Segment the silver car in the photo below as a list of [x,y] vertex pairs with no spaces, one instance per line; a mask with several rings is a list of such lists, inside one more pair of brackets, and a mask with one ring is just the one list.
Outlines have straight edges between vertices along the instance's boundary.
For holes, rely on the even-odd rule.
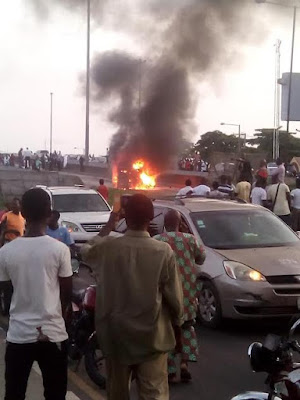
[[[151,224],[151,234],[157,234],[164,230],[164,214],[170,209],[177,209],[182,215],[182,231],[192,233],[205,245],[207,257],[203,266],[199,267],[199,280],[202,284],[202,288],[199,298],[199,317],[206,326],[217,327],[224,317],[238,319],[288,316],[297,312],[297,299],[300,295],[300,239],[292,230],[270,211],[259,206],[231,201],[200,198],[188,198],[174,201],[154,201],[155,217]],[[125,221],[120,221],[118,232],[124,232],[126,228]]]

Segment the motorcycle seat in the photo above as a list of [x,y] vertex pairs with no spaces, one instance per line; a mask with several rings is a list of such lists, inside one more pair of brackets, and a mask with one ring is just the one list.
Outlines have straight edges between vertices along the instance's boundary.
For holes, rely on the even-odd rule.
[[86,291],[85,289],[81,289],[79,290],[73,290],[72,295],[72,300],[76,305],[80,305],[82,302]]

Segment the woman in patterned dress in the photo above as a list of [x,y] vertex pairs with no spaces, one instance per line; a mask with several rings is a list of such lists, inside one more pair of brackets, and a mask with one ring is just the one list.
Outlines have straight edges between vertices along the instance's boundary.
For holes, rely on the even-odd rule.
[[[188,362],[197,362],[198,350],[197,338],[194,327],[197,311],[198,295],[199,289],[197,279],[197,273],[195,264],[203,264],[205,257],[205,252],[203,246],[200,246],[195,237],[191,234],[179,232],[181,221],[180,213],[175,210],[170,210],[165,216],[165,228],[167,232],[155,236],[155,239],[168,243],[174,251],[181,277],[183,290],[184,302],[184,323],[182,327],[182,350],[180,354],[180,374],[181,380],[186,382],[191,380],[191,375],[188,369]],[[169,383],[178,381],[177,380],[176,351],[169,353],[168,363]]]

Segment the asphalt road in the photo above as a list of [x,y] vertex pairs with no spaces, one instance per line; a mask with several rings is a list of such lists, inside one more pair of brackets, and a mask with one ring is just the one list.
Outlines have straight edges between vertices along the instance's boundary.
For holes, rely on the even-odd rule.
[[[227,321],[220,330],[209,330],[200,325],[197,326],[198,339],[199,343],[199,359],[197,363],[191,365],[191,370],[193,377],[192,383],[188,384],[176,384],[171,387],[171,400],[228,400],[235,395],[241,392],[252,390],[264,391],[268,389],[264,386],[265,374],[254,374],[251,370],[247,354],[248,346],[254,341],[261,341],[269,333],[274,333],[281,334],[285,333],[288,324],[287,320],[277,319],[279,320],[251,321]],[[86,282],[92,283],[93,279],[85,269],[82,269],[78,277],[74,279],[74,286],[78,288],[82,288],[86,286]],[[82,369],[79,375],[88,383],[95,388]],[[132,399],[136,400],[135,388],[133,383],[132,393],[133,393]]]

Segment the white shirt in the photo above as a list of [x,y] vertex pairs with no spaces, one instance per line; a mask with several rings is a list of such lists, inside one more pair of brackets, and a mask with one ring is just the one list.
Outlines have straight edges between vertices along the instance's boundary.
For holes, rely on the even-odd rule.
[[184,196],[188,194],[189,192],[193,192],[193,188],[191,186],[187,186],[183,188],[179,190],[179,191],[176,196]]
[[[290,213],[289,205],[287,199],[286,194],[290,192],[289,187],[285,184],[280,183],[277,199],[274,208],[273,212],[278,216],[289,215]],[[279,184],[274,184],[270,186],[269,187],[267,191],[267,198],[273,202],[275,201],[276,194],[277,190]]]
[[209,187],[205,185],[200,185],[196,187],[193,190],[193,194],[199,196],[205,196],[208,194],[206,193],[210,193],[211,190],[210,187]]
[[43,334],[48,336],[51,342],[57,343],[66,340],[68,337],[63,319],[60,298],[60,292],[59,277],[68,277],[72,276],[72,272],[70,252],[67,246],[54,239],[47,236],[39,237],[26,237],[18,238],[1,248],[0,253],[0,281],[11,281],[14,289],[10,310],[10,319],[7,340],[13,343],[33,343],[37,341],[38,333],[37,328],[41,326]]
[[300,209],[300,190],[299,188],[295,188],[297,189],[292,190],[291,194],[292,200],[292,206],[296,209]]
[[277,167],[273,172],[272,170],[272,176],[277,175],[278,175],[278,180],[280,183],[284,183],[285,178],[285,174],[286,172],[284,164],[282,164]]
[[31,157],[32,153],[31,151],[26,149],[26,150],[23,151],[23,157]]
[[261,187],[255,187],[252,189],[251,196],[252,204],[261,205],[261,206],[263,205],[263,201],[266,201],[267,199],[267,194],[265,189]]

